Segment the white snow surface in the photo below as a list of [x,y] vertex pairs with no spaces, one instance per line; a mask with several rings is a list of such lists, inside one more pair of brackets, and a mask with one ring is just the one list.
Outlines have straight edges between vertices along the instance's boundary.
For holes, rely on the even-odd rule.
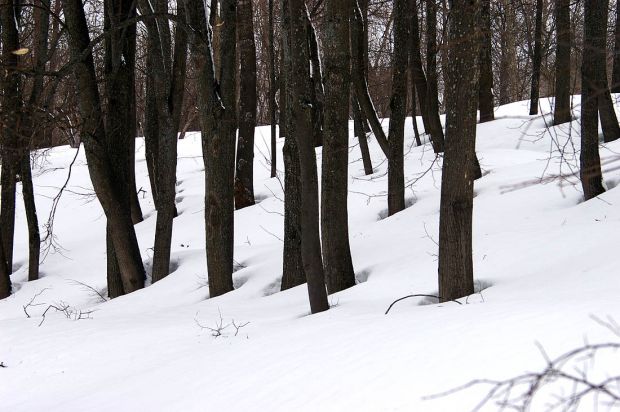
[[[269,178],[269,127],[257,127],[255,155],[255,206],[235,212],[235,291],[209,300],[204,234],[204,172],[199,133],[179,141],[177,200],[179,215],[174,222],[171,273],[166,279],[132,294],[104,302],[83,284],[106,293],[105,217],[93,193],[83,152],[79,153],[55,216],[54,233],[61,248],[48,253],[41,266],[41,279],[27,283],[27,230],[19,186],[12,296],[0,303],[0,411],[468,411],[480,401],[489,387],[475,387],[433,400],[427,397],[479,379],[504,379],[547,366],[537,343],[551,358],[584,344],[619,340],[591,317],[620,319],[619,245],[620,235],[619,142],[600,145],[607,193],[584,203],[578,176],[579,152],[579,121],[551,128],[551,116],[528,116],[526,101],[497,108],[495,121],[478,125],[477,152],[485,175],[475,183],[473,252],[475,279],[483,291],[457,303],[436,304],[420,298],[405,299],[384,314],[391,301],[408,294],[437,294],[437,254],[441,169],[428,143],[416,148],[410,118],[406,122],[405,157],[407,209],[387,219],[387,162],[374,138],[369,141],[375,173],[365,177],[356,139],[351,135],[349,157],[349,227],[357,286],[330,296],[331,310],[310,316],[306,285],[280,293],[283,226],[283,185],[282,140],[278,139],[278,179]],[[46,222],[53,198],[67,177],[76,149],[58,146],[39,159],[34,168],[34,184],[41,227]],[[143,140],[137,140],[136,175],[145,220],[136,227],[145,266],[149,273],[156,216],[148,182]],[[72,320],[53,310],[41,317],[46,306],[62,302],[90,314],[90,319]],[[590,366],[601,375],[619,374],[620,361],[616,355]],[[234,322],[242,328],[228,326],[220,337],[211,336],[221,317],[224,325]],[[548,114],[551,101],[541,100],[541,109]],[[35,298],[27,318],[23,306]],[[582,410],[594,408],[591,401]]]

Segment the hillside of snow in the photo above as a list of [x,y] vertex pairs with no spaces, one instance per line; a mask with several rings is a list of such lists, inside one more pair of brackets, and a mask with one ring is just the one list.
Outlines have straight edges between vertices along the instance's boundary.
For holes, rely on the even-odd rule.
[[[283,167],[281,154],[278,160],[279,179],[269,179],[269,128],[261,126],[256,133],[255,182],[257,205],[235,212],[235,291],[210,300],[208,295],[203,216],[204,176],[199,133],[179,141],[177,200],[179,215],[174,224],[171,274],[163,280],[138,292],[105,302],[93,290],[106,294],[105,217],[92,191],[84,156],[81,150],[54,217],[55,248],[43,260],[40,280],[27,282],[27,222],[18,196],[13,296],[0,302],[0,407],[2,411],[435,411],[470,411],[485,395],[489,387],[479,386],[433,400],[428,397],[477,379],[504,379],[547,366],[540,347],[552,358],[585,343],[616,341],[620,338],[591,318],[620,320],[620,188],[620,141],[600,147],[607,193],[584,204],[578,179],[579,121],[551,128],[551,116],[529,116],[526,102],[498,107],[495,121],[478,126],[477,149],[484,176],[475,183],[474,218],[474,272],[480,292],[458,303],[437,304],[424,298],[405,299],[384,314],[391,302],[408,294],[436,294],[441,159],[436,159],[429,144],[416,148],[410,119],[406,120],[405,160],[408,209],[387,219],[387,162],[373,137],[369,140],[375,173],[365,177],[356,138],[350,140],[349,220],[352,252],[358,285],[330,297],[331,310],[310,317],[306,285],[280,293],[283,220]],[[76,149],[57,147],[38,159],[33,175],[40,223],[46,222],[53,198],[66,180]],[[149,271],[156,218],[149,186],[142,139],[137,141],[136,174],[145,221],[136,226],[145,265]],[[598,374],[619,374],[618,356],[590,365]],[[52,309],[42,316],[48,305],[65,303],[75,316],[80,310],[87,319],[73,320]],[[226,327],[218,338],[213,336],[218,324]],[[549,101],[542,100],[544,114],[549,112]]]

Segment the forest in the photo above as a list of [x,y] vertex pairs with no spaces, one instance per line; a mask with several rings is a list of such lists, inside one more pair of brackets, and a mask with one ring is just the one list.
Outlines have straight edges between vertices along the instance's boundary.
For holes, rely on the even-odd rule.
[[578,411],[620,407],[620,336],[616,248],[620,224],[620,154],[620,1],[591,0],[0,0],[0,410],[365,410],[461,410]]

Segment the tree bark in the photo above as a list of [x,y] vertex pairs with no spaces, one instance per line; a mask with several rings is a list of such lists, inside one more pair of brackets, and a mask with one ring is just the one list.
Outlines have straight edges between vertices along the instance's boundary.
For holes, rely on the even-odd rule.
[[581,126],[580,175],[585,201],[599,195],[605,191],[602,184],[602,176],[599,151],[598,120],[599,96],[602,92],[603,82],[600,76],[604,71],[605,57],[606,27],[608,0],[591,0],[584,3],[584,37],[583,60],[581,69],[582,83],[581,105],[582,107]]
[[365,175],[369,175],[374,174],[372,162],[370,155],[367,137],[364,126],[365,122],[358,102],[356,98],[352,96],[351,101],[354,123],[354,134],[358,139]]
[[[613,61],[612,76],[611,93],[620,93],[620,8],[617,1],[616,4],[616,16],[614,34],[614,50]],[[559,0],[562,4],[566,3],[570,6],[569,0]],[[569,28],[570,20],[570,16],[568,19],[568,23],[565,27]],[[568,6],[567,10],[570,12],[570,8]],[[570,37],[570,30],[569,35]],[[557,22],[557,16],[556,19]]]
[[291,82],[290,37],[290,15],[288,11],[288,0],[281,0],[281,10],[283,10],[281,24],[282,55],[280,72],[281,114],[281,131],[285,129],[285,141],[283,149],[283,156],[285,171],[284,194],[284,235],[283,258],[283,272],[281,286],[281,291],[306,283],[306,278],[302,259],[301,244],[302,235],[301,228],[301,188],[299,154],[297,144],[294,137],[296,134],[295,125],[292,121],[291,106],[290,102],[292,97]]
[[349,16],[352,9],[350,1],[328,2],[325,7],[324,33],[325,89],[325,103],[322,162],[321,205],[321,236],[323,251],[323,263],[328,293],[335,293],[355,285],[355,277],[349,243],[347,197],[348,199],[348,161],[349,125],[350,67]]
[[[570,83],[571,77],[570,69],[571,49],[570,6],[570,0],[557,0],[555,4],[556,34],[555,86],[555,99],[553,125],[557,125],[571,121]],[[620,49],[620,42],[618,46]]]
[[22,157],[21,166],[22,195],[23,197],[26,217],[27,219],[29,247],[28,280],[30,281],[39,279],[40,247],[40,237],[38,221],[35,202],[29,152]]
[[476,33],[480,4],[479,0],[451,2],[449,30],[446,99],[446,150],[444,156],[441,193],[439,240],[439,295],[442,302],[473,294],[472,234],[473,180],[470,167],[475,161],[476,116],[478,89],[478,62],[480,41]]
[[276,101],[276,91],[277,87],[276,82],[275,54],[274,15],[274,0],[268,0],[269,26],[269,86],[270,84],[269,97],[270,101],[269,106],[270,111],[271,153],[271,160],[270,177],[274,178],[277,174],[277,154],[276,131],[277,112]]
[[232,274],[233,268],[234,232],[234,178],[236,119],[235,107],[236,59],[236,2],[232,0],[221,0],[222,20],[220,46],[220,62],[221,66],[219,84],[216,79],[210,29],[207,24],[203,1],[199,0],[188,0],[187,17],[192,35],[192,57],[199,74],[198,84],[199,108],[201,118],[203,153],[206,173],[205,182],[206,191],[205,206],[207,262],[210,296],[215,297],[233,290]]
[[536,0],[536,9],[534,41],[534,48],[532,62],[532,76],[530,98],[530,115],[534,115],[538,114],[538,105],[540,89],[540,76],[542,57],[542,28],[543,0]]
[[393,12],[394,18],[394,52],[392,74],[392,93],[390,105],[389,140],[388,138],[390,156],[388,158],[388,212],[390,216],[405,209],[404,166],[404,129],[406,110],[408,54],[407,47],[409,43],[409,17],[412,13],[408,8],[408,0],[395,0]]
[[124,291],[128,293],[144,287],[144,269],[136,236],[129,210],[125,206],[125,201],[122,190],[117,185],[114,167],[106,148],[106,135],[102,125],[104,121],[102,113],[92,52],[90,52],[90,39],[83,6],[81,0],[62,0],[71,53],[75,60],[74,69],[79,90],[78,101],[81,120],[81,139],[84,145],[89,171],[94,188],[108,221],[113,244],[120,270]]
[[490,0],[481,0],[481,25],[482,29],[480,53],[480,69],[479,92],[479,101],[480,123],[482,123],[494,120],[494,106],[493,85],[492,56],[491,52],[492,44],[491,18],[490,13]]
[[10,274],[4,254],[4,249],[3,244],[2,237],[0,237],[0,300],[10,296],[12,289]]
[[235,208],[240,209],[255,204],[253,182],[254,137],[256,122],[257,99],[256,82],[256,49],[254,37],[252,4],[251,0],[238,0],[237,10],[238,44],[241,66],[239,88],[239,128],[237,144],[237,150],[235,184]]
[[301,243],[303,264],[307,279],[309,298],[312,313],[317,313],[329,309],[327,297],[321,252],[318,215],[319,209],[317,169],[313,138],[312,115],[312,88],[308,63],[310,59],[310,53],[307,40],[308,36],[306,20],[306,12],[304,0],[289,0],[289,10],[291,21],[291,39],[290,48],[292,77],[291,75],[292,98],[292,120],[296,125],[295,138],[298,146],[300,161],[301,189],[301,225],[302,239]]
[[411,16],[410,59],[411,71],[413,80],[417,94],[425,130],[430,136],[433,147],[435,153],[443,152],[444,148],[444,136],[438,110],[438,103],[435,96],[429,94],[428,80],[424,72],[421,55],[420,34],[419,23],[416,4],[418,0],[411,0],[413,5]]

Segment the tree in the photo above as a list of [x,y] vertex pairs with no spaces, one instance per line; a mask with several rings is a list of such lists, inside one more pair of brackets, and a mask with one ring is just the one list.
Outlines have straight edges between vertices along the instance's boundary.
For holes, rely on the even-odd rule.
[[237,149],[235,184],[235,208],[240,209],[255,204],[254,196],[253,181],[254,136],[256,123],[257,96],[256,85],[256,48],[254,38],[252,0],[239,0],[237,7],[238,47],[242,70],[239,71],[239,127]]
[[475,161],[476,115],[478,90],[478,62],[480,41],[476,32],[480,7],[480,0],[451,1],[449,29],[446,95],[446,144],[442,176],[439,237],[439,295],[442,301],[453,300],[473,293],[472,232],[473,186],[474,179],[471,166]]
[[272,178],[277,176],[277,161],[276,138],[276,116],[277,112],[276,101],[276,91],[277,87],[276,80],[276,75],[274,27],[274,0],[268,0],[269,28],[269,108],[270,112],[271,154],[271,164],[270,175]]
[[[393,215],[405,208],[404,155],[404,126],[406,113],[407,79],[407,70],[409,58],[407,48],[409,41],[409,22],[412,12],[408,8],[408,0],[395,0],[393,12],[394,16],[394,52],[392,74],[392,97],[390,103],[389,142],[388,171],[388,214]],[[429,101],[433,99],[428,96]],[[427,109],[430,110],[430,104]]]
[[[611,92],[616,93],[620,93],[620,8],[618,2],[616,2],[616,14],[614,34],[614,51],[613,58],[612,77]],[[562,0],[562,3],[567,2],[567,0]]]
[[538,114],[538,104],[540,89],[540,76],[542,57],[542,47],[543,5],[543,0],[536,0],[536,18],[535,16],[534,49],[532,59],[532,74],[530,98],[530,109],[529,114],[534,115]]
[[583,61],[581,71],[582,86],[581,101],[581,141],[580,164],[580,175],[585,201],[599,195],[605,191],[602,184],[602,176],[598,146],[599,142],[598,133],[598,120],[599,100],[606,87],[606,81],[600,76],[604,73],[606,42],[606,33],[608,0],[593,0],[584,3],[584,14]]
[[283,258],[283,270],[281,286],[281,291],[306,283],[306,276],[303,265],[301,243],[302,236],[301,227],[301,183],[299,153],[295,137],[296,133],[296,125],[292,120],[292,112],[291,61],[290,36],[291,28],[288,10],[288,0],[281,0],[280,4],[283,11],[281,22],[281,33],[282,55],[280,71],[280,91],[281,103],[280,132],[284,134],[285,140],[283,151],[283,156],[285,172],[284,193],[284,235]]
[[[176,212],[175,202],[176,196],[177,137],[183,103],[187,54],[187,31],[177,23],[173,41],[168,18],[146,18],[145,23],[148,34],[147,48],[151,71],[147,74],[151,92],[146,99],[152,99],[149,117],[145,123],[151,124],[146,146],[150,146],[154,143],[153,157],[156,165],[153,170],[156,183],[157,199],[156,203],[157,215],[154,245],[152,277],[153,282],[160,280],[169,274],[173,222]],[[153,2],[143,0],[139,3],[143,16],[152,13],[167,13],[168,5],[167,0],[157,0]],[[184,9],[183,2],[178,2],[177,13],[179,19],[184,20]]]
[[480,121],[481,123],[494,120],[494,107],[493,84],[492,59],[492,37],[490,11],[490,0],[481,0],[481,28],[482,26],[480,53],[480,69],[479,92],[479,99]]
[[325,284],[325,279],[321,254],[318,214],[319,210],[317,169],[313,138],[312,112],[312,87],[309,70],[310,52],[308,45],[308,25],[306,19],[306,10],[304,0],[289,0],[288,11],[283,11],[290,13],[291,33],[290,37],[291,73],[295,74],[291,78],[291,106],[292,120],[296,125],[295,137],[299,152],[301,184],[301,247],[303,264],[306,275],[310,304],[312,314],[329,309]]
[[236,47],[236,2],[232,0],[221,0],[222,17],[219,64],[220,69],[219,82],[216,76],[215,56],[213,52],[211,35],[202,0],[187,0],[187,18],[191,36],[192,58],[199,74],[198,83],[200,120],[201,118],[203,154],[206,172],[205,181],[206,192],[205,200],[206,243],[208,275],[210,296],[215,297],[234,290],[232,278],[234,239],[234,178],[236,119],[235,101],[236,95],[236,63],[235,59]]
[[84,146],[89,172],[94,189],[109,223],[108,227],[121,277],[124,293],[128,293],[144,287],[145,274],[130,211],[125,200],[125,193],[118,182],[122,180],[122,176],[118,176],[106,144],[107,140],[106,131],[101,126],[104,121],[89,33],[83,6],[81,0],[62,0],[63,8],[69,40],[69,46],[74,63],[73,67],[79,90],[78,99],[81,122],[80,135]]
[[327,286],[329,293],[335,293],[355,285],[355,277],[349,243],[347,198],[348,194],[348,154],[349,132],[348,121],[349,115],[350,75],[349,17],[353,4],[347,0],[337,2],[328,2],[325,7],[324,33],[325,95],[322,164],[321,207],[321,237],[323,249],[323,262]]
[[555,99],[553,124],[556,125],[571,121],[570,85],[571,73],[570,61],[571,45],[570,10],[570,0],[557,0],[555,4],[556,38],[555,79]]

